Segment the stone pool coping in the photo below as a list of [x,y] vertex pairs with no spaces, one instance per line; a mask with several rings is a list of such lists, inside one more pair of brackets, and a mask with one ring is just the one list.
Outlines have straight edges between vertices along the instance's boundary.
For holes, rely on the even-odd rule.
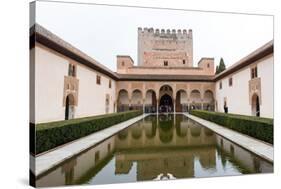
[[203,119],[192,115],[187,113],[183,113],[184,115],[193,120],[208,128],[212,130],[216,133],[239,145],[244,148],[265,159],[273,163],[274,157],[274,150],[273,145],[264,142],[254,138],[237,132],[219,125],[209,121]]
[[38,176],[58,165],[64,161],[72,157],[93,146],[97,144],[118,132],[128,127],[138,121],[151,114],[142,114],[142,115],[112,126],[103,130],[94,133],[88,136],[82,138],[58,148],[54,150],[35,157],[31,155],[30,156],[30,162],[33,164],[35,161],[35,165],[31,165],[31,171],[36,175],[34,176]]

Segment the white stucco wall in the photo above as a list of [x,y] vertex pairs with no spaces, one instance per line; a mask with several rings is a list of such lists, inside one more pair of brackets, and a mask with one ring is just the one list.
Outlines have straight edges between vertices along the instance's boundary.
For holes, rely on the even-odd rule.
[[260,63],[258,65],[258,76],[261,77],[261,99],[260,112],[262,117],[269,117],[273,118],[274,110],[274,67],[273,60],[274,62],[273,56],[271,56],[269,57]]
[[[64,84],[64,76],[68,76],[68,68],[70,59],[47,48],[37,44],[35,48],[35,53],[31,54],[30,58],[33,59],[35,54],[35,117],[31,116],[31,122],[40,123],[53,121],[64,120],[65,112],[65,107],[63,106]],[[114,103],[116,99],[116,82],[107,76],[85,66],[77,62],[77,72],[76,76],[79,81],[78,99],[78,103],[75,109],[75,118],[97,115],[106,113],[106,94],[110,96],[108,113],[114,112]],[[218,111],[223,112],[224,99],[226,96],[229,113],[251,115],[252,113],[249,96],[250,65],[222,79],[222,89],[219,89],[219,80],[215,84],[215,95],[217,102]],[[258,70],[258,75],[261,79],[261,94],[260,117],[273,117],[273,56],[270,55],[252,64],[257,64]],[[96,76],[97,74],[101,76],[101,85],[96,84]],[[186,103],[186,94],[181,94],[181,103]],[[231,88],[228,84],[229,76],[233,78],[233,84]],[[151,104],[151,94],[148,94],[149,99],[146,99],[146,104]],[[109,79],[112,81],[111,88],[109,88]],[[127,98],[122,101],[129,101]],[[199,95],[197,99],[201,99]],[[192,95],[190,97],[192,101]],[[32,106],[32,102],[29,104]]]
[[[250,69],[250,65],[216,82],[216,93],[217,107],[219,112],[224,112],[224,98],[226,97],[227,100],[228,112],[231,113],[248,115],[252,115],[252,111],[251,106],[249,99],[249,83],[248,83],[251,78]],[[261,79],[261,94],[260,117],[273,117],[273,55],[267,57],[256,62],[258,70],[258,75]],[[229,87],[228,80],[231,76],[233,79],[233,85]],[[222,89],[219,89],[219,84],[222,80]]]
[[[109,113],[110,113],[114,112],[115,90],[115,81],[111,79],[112,83],[111,88],[109,88],[109,79],[108,77],[104,75],[94,71],[82,65],[81,65],[77,67],[77,77],[79,80],[78,107],[77,105],[75,112],[75,117],[82,117],[96,115],[101,114],[105,114],[106,112],[106,94],[109,94],[110,98],[109,105]],[[96,84],[96,76],[97,74],[101,76],[101,83],[100,85]]]
[[63,120],[65,113],[63,105],[63,95],[64,81],[64,77],[68,72],[68,64],[69,62],[65,59],[47,50],[37,46],[35,48],[35,110],[35,122],[37,123],[53,121],[59,120]]
[[[35,123],[51,122],[52,121],[64,120],[65,114],[65,107],[63,106],[64,80],[64,76],[68,76],[69,59],[65,58],[61,55],[43,47],[37,45],[35,48],[35,116]],[[77,78],[79,81],[78,104],[75,108],[75,118],[102,114],[106,114],[106,94],[109,94],[110,98],[109,105],[109,109],[108,113],[114,112],[115,90],[115,82],[112,78],[111,88],[109,88],[109,77],[108,77],[80,64],[77,64]],[[101,85],[96,85],[96,78],[97,72],[101,77]]]

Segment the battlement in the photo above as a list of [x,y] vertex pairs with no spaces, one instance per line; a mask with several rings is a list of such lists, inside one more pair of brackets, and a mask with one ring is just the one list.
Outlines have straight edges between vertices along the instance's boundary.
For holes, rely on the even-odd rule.
[[188,33],[186,29],[177,29],[179,30],[173,29],[155,29],[151,27],[152,28],[146,28],[148,27],[143,28],[139,27],[138,30],[138,34],[140,34],[150,36],[162,36],[169,37],[180,36],[184,36],[190,38],[192,38],[192,30],[190,29],[189,28]]
[[162,29],[146,28],[148,27],[143,28],[139,27],[138,30],[138,66],[146,66],[151,67],[155,66],[178,67],[193,67],[193,43],[192,30],[180,29]]

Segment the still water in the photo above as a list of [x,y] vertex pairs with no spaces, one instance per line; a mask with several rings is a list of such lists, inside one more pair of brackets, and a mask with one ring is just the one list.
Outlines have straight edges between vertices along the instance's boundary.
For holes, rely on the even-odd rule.
[[272,164],[255,155],[206,128],[182,115],[172,115],[149,116],[93,147],[37,178],[36,183],[38,187],[49,186],[71,185],[84,184],[104,184],[128,182],[171,179],[208,177],[234,175],[261,173],[272,173],[274,168]]

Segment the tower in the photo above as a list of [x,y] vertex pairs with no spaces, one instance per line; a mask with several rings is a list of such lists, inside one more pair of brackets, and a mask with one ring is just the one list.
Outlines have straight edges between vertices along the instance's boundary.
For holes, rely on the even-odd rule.
[[154,30],[153,28],[138,28],[138,65],[148,67],[193,67],[193,43],[192,30],[187,31],[186,29],[182,30],[168,29],[167,30],[161,29],[161,31],[158,29]]

